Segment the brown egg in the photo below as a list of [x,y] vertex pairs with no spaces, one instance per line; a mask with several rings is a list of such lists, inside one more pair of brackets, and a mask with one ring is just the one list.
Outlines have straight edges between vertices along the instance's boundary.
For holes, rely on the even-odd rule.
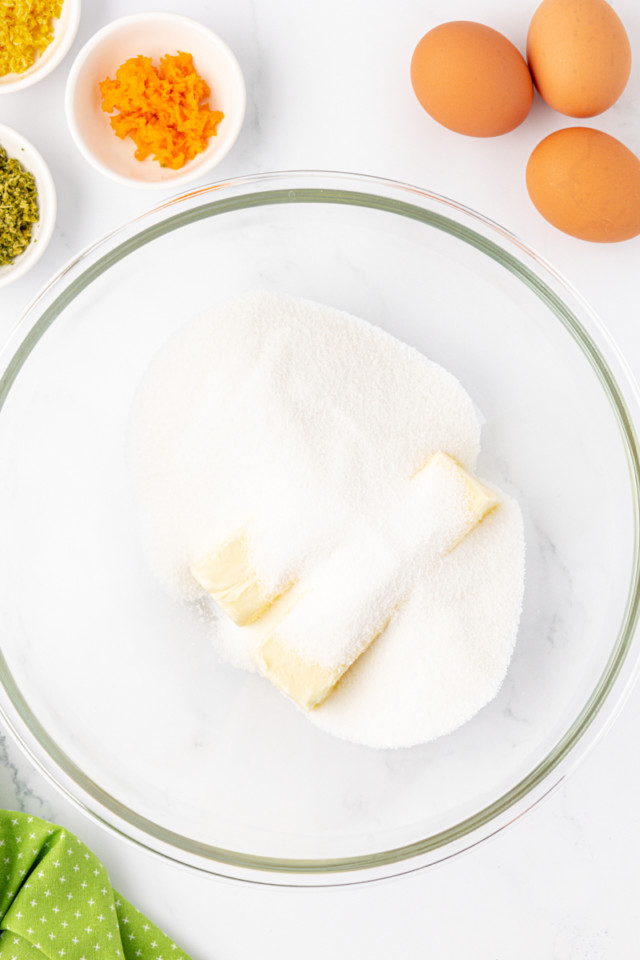
[[581,239],[604,243],[626,240],[640,234],[640,160],[617,139],[597,130],[584,127],[574,127],[556,131],[541,141],[530,156],[526,172],[527,189],[536,208],[553,225],[564,232]]
[[479,137],[489,137],[503,134],[517,127],[528,115],[533,100],[533,87],[529,71],[523,58],[514,45],[500,33],[482,24],[468,21],[454,21],[437,26],[422,38],[415,49],[411,64],[411,81],[419,102],[434,119],[446,127],[459,133]]
[[631,49],[624,26],[611,6],[604,0],[543,0],[532,18],[527,37],[527,58],[535,84],[543,99],[558,112],[574,117],[591,117],[609,108],[619,97],[625,88],[631,68]]

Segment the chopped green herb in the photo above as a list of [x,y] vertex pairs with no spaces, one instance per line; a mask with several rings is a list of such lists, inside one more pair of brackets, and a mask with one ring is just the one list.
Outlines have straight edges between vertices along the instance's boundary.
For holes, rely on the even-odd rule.
[[25,251],[32,239],[32,227],[39,219],[38,201],[36,184],[34,175],[24,169],[17,159],[8,157],[4,148],[0,145],[0,266],[8,264]]

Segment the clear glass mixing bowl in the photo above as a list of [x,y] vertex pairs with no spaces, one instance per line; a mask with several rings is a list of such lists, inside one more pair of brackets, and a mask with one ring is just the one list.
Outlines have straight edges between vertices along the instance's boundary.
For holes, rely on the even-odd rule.
[[[30,306],[3,351],[0,387],[0,700],[4,718],[35,763],[71,798],[107,826],[166,857],[211,873],[266,883],[313,884],[358,882],[421,868],[464,850],[516,819],[559,783],[611,720],[637,670],[638,652],[632,644],[638,613],[638,399],[632,378],[606,332],[585,303],[552,268],[505,230],[460,205],[417,188],[362,176],[310,172],[261,175],[207,186],[168,201],[92,246],[62,271]],[[199,618],[166,596],[151,574],[138,533],[125,447],[131,399],[155,351],[180,325],[221,299],[256,288],[275,289],[339,307],[380,325],[450,369],[462,382],[485,417],[480,474],[500,477],[519,498],[526,521],[527,583],[521,631],[508,677],[498,697],[468,724],[446,738],[408,750],[378,751],[351,745],[319,732],[266,682],[218,662]]]

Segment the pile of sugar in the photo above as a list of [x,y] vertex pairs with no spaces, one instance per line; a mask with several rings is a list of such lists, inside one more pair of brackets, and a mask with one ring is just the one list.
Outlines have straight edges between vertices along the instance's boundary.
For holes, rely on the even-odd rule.
[[[451,547],[457,543],[475,520],[470,509],[466,482],[451,470],[452,461],[435,459],[414,477],[406,479],[395,491],[383,514],[355,527],[328,557],[321,560],[299,583],[299,598],[276,627],[279,642],[309,662],[331,670],[351,663],[397,614],[407,598],[422,581],[432,577]],[[283,608],[291,606],[290,598],[281,600]]]
[[[253,561],[264,583],[272,590],[294,578],[298,580],[287,601],[292,604],[305,593],[305,582],[361,531],[380,532],[401,491],[432,454],[443,449],[473,473],[479,449],[480,427],[472,402],[454,376],[383,331],[351,315],[309,302],[269,293],[255,293],[224,304],[188,324],[169,341],[154,360],[140,388],[132,418],[131,453],[142,528],[153,569],[175,597],[190,601],[203,596],[187,567],[243,527],[250,529]],[[387,629],[352,667],[326,702],[309,713],[310,721],[338,736],[375,747],[406,746],[438,737],[465,722],[497,693],[508,668],[519,621],[524,575],[524,548],[520,510],[505,496],[501,505],[425,577],[414,579],[409,599],[401,605]],[[235,665],[254,670],[254,654],[274,619],[270,613],[250,627],[238,628],[211,605],[212,637],[221,655]],[[372,564],[357,562],[336,594],[362,590]]]

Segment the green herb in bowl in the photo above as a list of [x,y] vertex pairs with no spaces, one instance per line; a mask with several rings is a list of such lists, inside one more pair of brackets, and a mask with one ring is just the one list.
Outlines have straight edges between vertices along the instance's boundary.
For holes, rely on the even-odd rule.
[[0,267],[11,263],[26,250],[31,242],[33,224],[39,220],[38,196],[35,178],[32,173],[25,170],[17,159],[9,157],[5,149],[0,145]]

